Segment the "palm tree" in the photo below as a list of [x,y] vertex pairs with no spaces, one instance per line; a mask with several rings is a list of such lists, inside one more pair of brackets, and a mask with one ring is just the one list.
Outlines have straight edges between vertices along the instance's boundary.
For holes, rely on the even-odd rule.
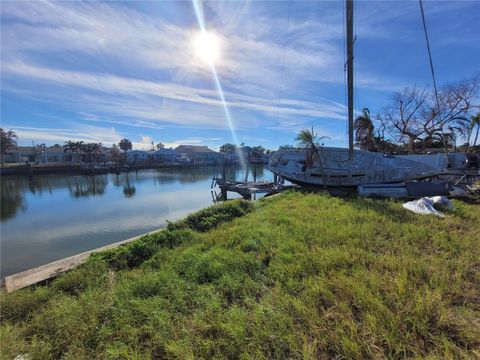
[[164,149],[165,147],[163,143],[160,142],[156,144],[156,149],[159,150]]
[[13,148],[17,147],[17,140],[18,138],[15,132],[11,129],[7,131],[4,131],[3,128],[0,128],[0,155],[1,159],[0,160],[2,165],[4,162],[4,156],[6,152]]
[[355,140],[358,147],[362,150],[372,151],[374,148],[374,126],[371,118],[370,117],[370,112],[368,108],[364,108],[362,111],[362,115],[356,118],[354,123],[355,135]]
[[318,137],[318,134],[314,130],[312,126],[311,130],[308,129],[304,129],[300,131],[295,139],[299,144],[300,147],[307,149],[305,168],[309,168],[313,166],[314,161],[319,158],[319,152],[318,147],[322,146],[318,143],[324,139],[330,139],[329,137],[325,136]]
[[132,149],[132,145],[131,141],[125,138],[119,142],[119,148],[125,152],[125,162],[127,162],[127,151]]
[[[75,143],[73,141],[69,140],[69,141],[64,142],[63,149],[64,154],[68,152],[73,153],[71,154],[75,153]],[[73,154],[72,156],[72,162],[73,160]],[[64,157],[65,159],[65,154]]]
[[473,132],[474,127],[476,127],[476,132],[475,139],[472,146],[475,147],[478,139],[480,128],[480,113],[477,113],[477,115],[472,115],[470,119],[469,128],[469,135],[468,142],[470,142],[470,137]]
[[67,152],[69,152],[73,154],[78,154],[84,150],[85,143],[82,141],[75,142],[73,141],[68,141],[64,143],[64,153]]
[[77,143],[70,140],[64,143],[64,153],[66,152],[70,152],[75,153],[77,150]]
[[82,144],[82,146],[81,151],[86,154],[88,159],[94,164],[95,164],[95,158],[94,154],[97,154],[101,153],[102,145],[101,143],[85,143],[87,144]]

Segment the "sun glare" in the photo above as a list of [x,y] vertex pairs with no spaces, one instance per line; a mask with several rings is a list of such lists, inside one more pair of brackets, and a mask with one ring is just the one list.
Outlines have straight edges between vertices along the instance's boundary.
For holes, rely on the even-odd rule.
[[197,58],[206,63],[212,65],[219,61],[220,55],[220,42],[218,37],[214,32],[203,31],[194,37],[193,43],[194,51]]

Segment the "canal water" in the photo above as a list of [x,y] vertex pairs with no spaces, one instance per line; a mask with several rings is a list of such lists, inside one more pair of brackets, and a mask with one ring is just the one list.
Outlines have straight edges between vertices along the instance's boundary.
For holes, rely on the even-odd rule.
[[[126,173],[89,176],[77,175],[40,175],[30,179],[25,176],[1,176],[1,241],[1,277],[5,276],[85,251],[122,240],[163,227],[167,220],[172,221],[182,218],[199,209],[214,204],[212,190],[220,190],[210,188],[212,176],[217,175],[217,167],[199,167],[187,169],[165,169],[143,170]],[[232,179],[243,180],[244,174],[240,167],[226,168],[227,178]],[[264,166],[257,166],[257,180],[272,180],[273,176]],[[250,181],[254,168],[250,168]],[[235,197],[231,192],[228,197]]]

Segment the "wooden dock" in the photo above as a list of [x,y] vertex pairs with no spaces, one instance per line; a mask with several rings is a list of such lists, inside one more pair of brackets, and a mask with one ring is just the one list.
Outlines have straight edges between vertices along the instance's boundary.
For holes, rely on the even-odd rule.
[[221,196],[225,201],[227,198],[227,192],[234,192],[240,194],[243,198],[248,199],[252,199],[252,195],[255,199],[256,194],[276,194],[278,193],[294,187],[293,185],[285,185],[282,183],[277,182],[257,181],[242,181],[227,180],[222,177],[213,177],[212,180],[211,188],[218,186],[221,191]]
[[[91,254],[93,253],[115,248],[127,244],[140,238],[149,233],[143,234],[118,242],[84,252],[43,265],[18,273],[8,276],[4,278],[4,286],[7,292],[11,292],[25,287],[30,286],[55,277],[64,272],[72,269],[86,261]],[[159,231],[160,229],[153,231],[154,232]]]

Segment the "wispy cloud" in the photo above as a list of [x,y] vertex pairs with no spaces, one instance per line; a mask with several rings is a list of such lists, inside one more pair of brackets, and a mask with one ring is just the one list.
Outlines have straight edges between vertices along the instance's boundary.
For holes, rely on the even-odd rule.
[[100,142],[105,145],[108,146],[121,140],[122,136],[113,128],[108,128],[92,126],[73,126],[73,128],[55,128],[33,127],[20,126],[7,124],[2,124],[6,128],[14,128],[19,138],[19,143],[22,145],[31,145],[32,141],[36,143],[56,143],[63,144],[66,140],[92,142]]
[[[3,73],[43,81],[53,82],[68,91],[60,93],[67,96],[63,99],[72,102],[79,102],[83,106],[88,104],[90,113],[93,110],[122,117],[132,117],[190,126],[201,125],[207,125],[221,128],[227,126],[221,111],[222,102],[218,98],[216,91],[185,86],[168,82],[160,83],[105,74],[59,70],[30,65],[22,62],[3,63],[2,68]],[[264,99],[236,93],[226,92],[229,107],[260,112],[272,115],[284,115],[320,118],[343,119],[344,105],[323,99],[318,104],[306,101],[285,99]],[[86,99],[81,101],[82,94],[69,98],[68,90],[73,87],[76,93],[79,88],[107,94],[111,97],[106,98],[85,95]],[[200,106],[192,109],[182,104],[191,102]],[[89,119],[98,121],[102,117],[95,114],[90,114]],[[171,100],[172,103],[161,102],[158,98]],[[238,126],[249,126],[244,121]]]

